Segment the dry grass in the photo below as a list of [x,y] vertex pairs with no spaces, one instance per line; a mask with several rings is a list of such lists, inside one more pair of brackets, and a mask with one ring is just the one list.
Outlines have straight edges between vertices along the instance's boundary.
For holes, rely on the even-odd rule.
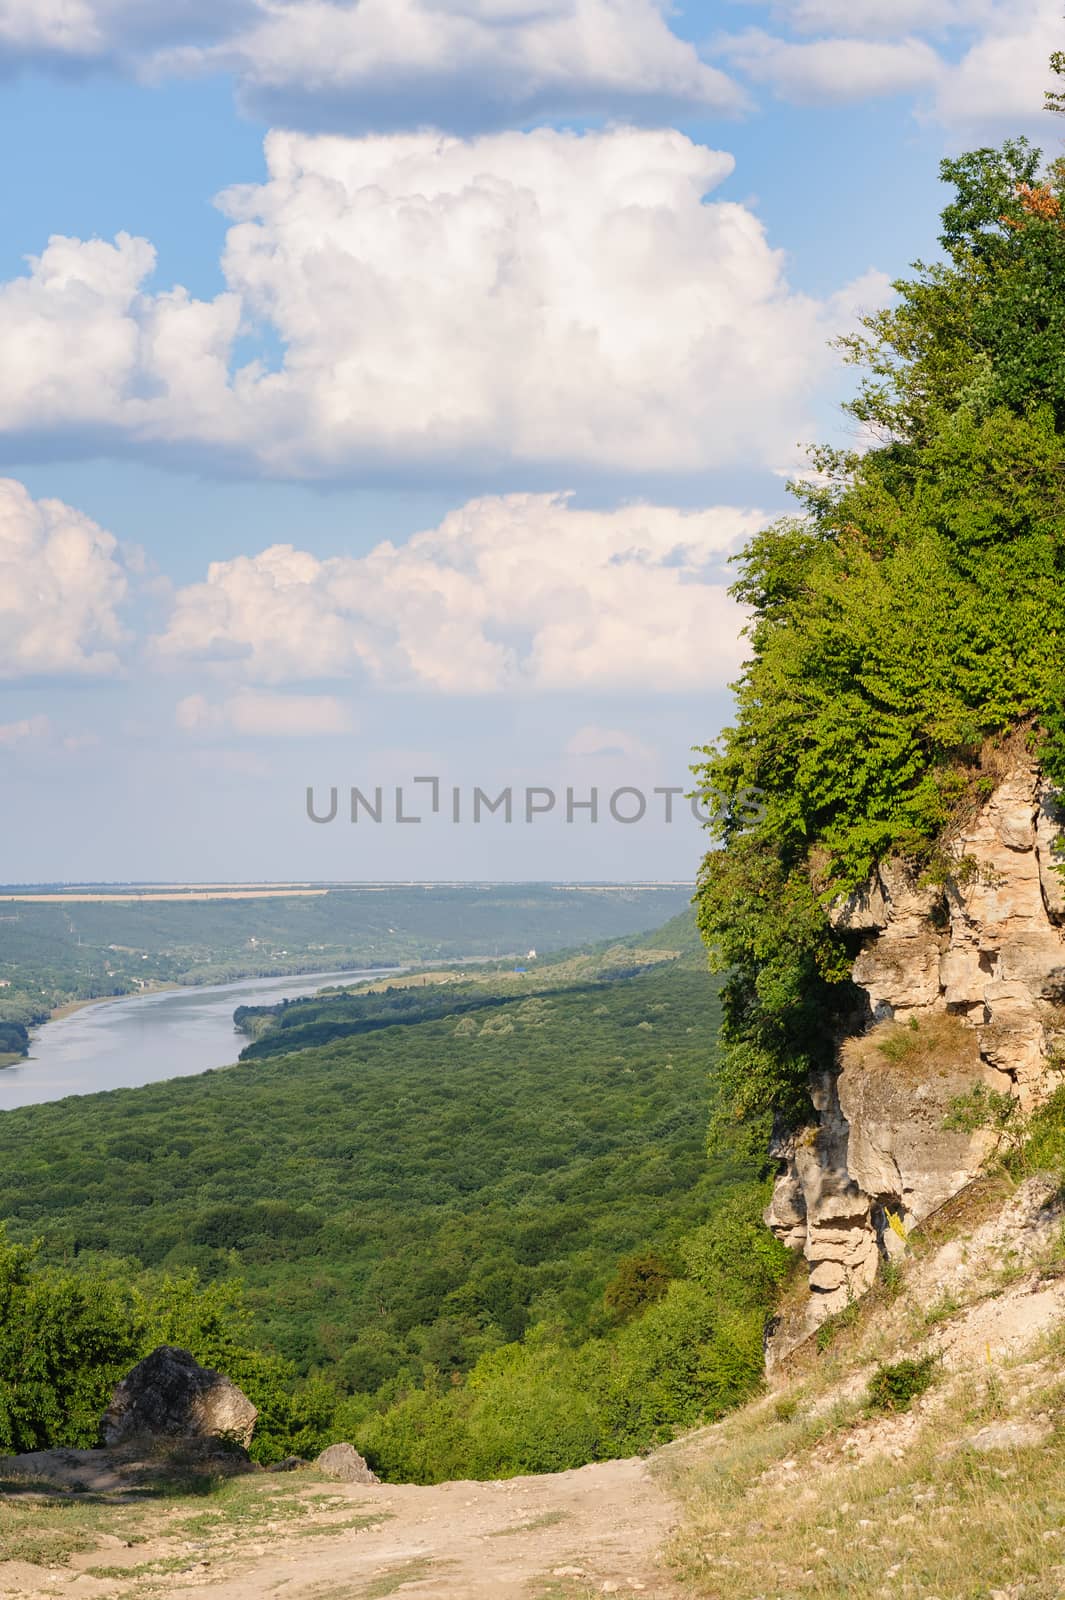
[[884,1070],[887,1066],[923,1084],[938,1077],[968,1074],[974,1083],[980,1078],[981,1066],[978,1037],[975,1030],[953,1014],[937,1013],[926,1017],[880,1023],[864,1035],[846,1041],[842,1053],[844,1067]]
[[[981,1454],[965,1447],[964,1440],[983,1419],[961,1385],[949,1404],[930,1412],[918,1438],[898,1460],[888,1453],[850,1463],[843,1452],[850,1425],[841,1418],[836,1426],[837,1460],[824,1467],[825,1434],[815,1463],[794,1425],[763,1419],[746,1439],[738,1418],[733,1437],[723,1441],[711,1470],[692,1474],[692,1524],[672,1549],[676,1571],[693,1593],[723,1600],[807,1600],[879,1600],[886,1595],[903,1600],[977,1600],[1000,1590],[1012,1600],[1048,1600],[1065,1592],[1065,1429],[1058,1423],[1046,1445]],[[1041,1408],[1062,1412],[1061,1390],[1040,1396]]]
[[32,1480],[0,1480],[0,1574],[3,1561],[22,1561],[45,1567],[64,1567],[73,1555],[97,1549],[100,1534],[116,1535],[131,1544],[138,1542],[138,1525],[143,1516],[143,1508],[119,1496],[78,1494],[56,1490]]

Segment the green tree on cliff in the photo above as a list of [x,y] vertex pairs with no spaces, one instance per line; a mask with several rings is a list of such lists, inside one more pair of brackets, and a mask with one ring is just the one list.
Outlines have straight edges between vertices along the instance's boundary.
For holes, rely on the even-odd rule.
[[[725,1038],[731,1107],[740,1118],[800,1117],[809,1073],[830,1063],[834,1029],[857,999],[848,977],[852,949],[827,923],[826,904],[864,882],[876,862],[897,853],[925,872],[951,873],[951,828],[989,781],[981,767],[991,742],[1023,729],[1052,778],[1065,779],[1065,160],[1045,165],[1039,151],[1020,138],[941,163],[953,195],[942,214],[943,259],[894,284],[897,298],[840,345],[863,375],[849,410],[869,448],[813,451],[811,477],[791,486],[801,511],[758,534],[745,550],[734,592],[748,606],[750,658],[737,685],[737,718],[696,769],[698,781],[718,798],[718,845],[705,859],[699,886],[700,926],[719,966],[727,969]],[[761,793],[757,815],[743,802],[753,788]]]

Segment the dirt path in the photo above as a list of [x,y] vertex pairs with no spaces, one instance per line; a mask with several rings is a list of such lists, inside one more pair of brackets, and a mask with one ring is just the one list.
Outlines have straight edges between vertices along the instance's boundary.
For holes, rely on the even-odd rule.
[[174,1600],[197,1600],[206,1593],[227,1600],[374,1600],[394,1594],[404,1600],[581,1600],[602,1594],[678,1600],[659,1552],[676,1520],[677,1509],[647,1461],[633,1460],[598,1464],[560,1474],[487,1483],[461,1482],[437,1486],[308,1484],[302,1475],[246,1479],[240,1516],[189,1517],[189,1505],[156,1519],[148,1512],[132,1545],[104,1531],[96,1548],[77,1553],[65,1567],[46,1569],[21,1562],[0,1562],[0,1596],[78,1599],[167,1595]]
[[[287,1552],[274,1548],[261,1560],[211,1585],[211,1592],[229,1600],[257,1600],[266,1590],[286,1600],[322,1600],[358,1595],[366,1588],[385,1590],[385,1579],[398,1580],[386,1591],[436,1600],[517,1600],[570,1586],[552,1580],[571,1578],[598,1592],[667,1594],[655,1556],[673,1521],[673,1509],[641,1461],[598,1465],[550,1477],[527,1478],[492,1484],[452,1483],[432,1488],[401,1486],[351,1491],[356,1510],[376,1515],[387,1509],[391,1518],[376,1527]],[[197,1595],[197,1586],[172,1589],[174,1596]]]

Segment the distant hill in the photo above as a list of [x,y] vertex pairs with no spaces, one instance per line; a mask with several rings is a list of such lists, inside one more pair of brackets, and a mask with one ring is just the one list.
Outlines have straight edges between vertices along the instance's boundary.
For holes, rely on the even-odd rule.
[[491,957],[525,957],[531,948],[543,955],[625,937],[656,926],[687,904],[691,890],[684,886],[577,887],[550,883],[331,887],[323,892],[225,899],[131,897],[126,899],[29,901],[0,899],[0,1020],[32,1025],[69,1000],[136,992],[147,985],[221,982],[244,977]]

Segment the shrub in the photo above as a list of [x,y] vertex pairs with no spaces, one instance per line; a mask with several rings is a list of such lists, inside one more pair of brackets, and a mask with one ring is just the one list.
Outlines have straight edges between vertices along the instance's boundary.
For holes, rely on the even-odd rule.
[[905,1359],[895,1364],[879,1366],[870,1380],[867,1395],[867,1403],[875,1410],[895,1412],[907,1409],[913,1400],[927,1391],[935,1380],[938,1363],[937,1356],[930,1355],[919,1359]]
[[604,1303],[620,1319],[624,1319],[661,1298],[667,1291],[672,1273],[667,1263],[654,1251],[648,1251],[623,1258],[619,1263],[614,1277],[604,1291]]

